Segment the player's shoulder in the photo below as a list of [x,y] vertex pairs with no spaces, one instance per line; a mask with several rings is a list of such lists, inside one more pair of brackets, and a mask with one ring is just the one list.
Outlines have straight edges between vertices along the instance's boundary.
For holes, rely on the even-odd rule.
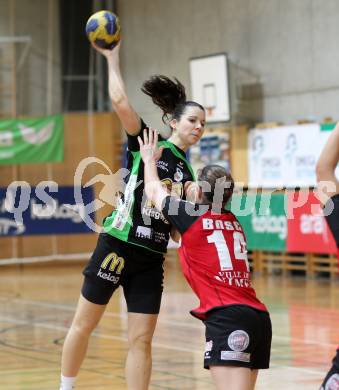
[[226,223],[230,223],[234,226],[237,231],[242,231],[243,229],[241,224],[236,216],[232,211],[228,210],[224,210],[221,214],[221,219]]
[[237,218],[233,212],[229,210],[223,210],[221,214],[220,212],[220,216],[222,219],[229,220],[236,220],[237,222]]
[[331,197],[331,198],[335,205],[336,204],[339,208],[339,193],[336,194]]

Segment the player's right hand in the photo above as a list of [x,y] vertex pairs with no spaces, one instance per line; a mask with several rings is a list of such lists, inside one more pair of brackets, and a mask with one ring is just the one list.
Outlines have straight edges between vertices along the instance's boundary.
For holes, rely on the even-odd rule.
[[121,41],[119,41],[113,49],[105,49],[98,46],[94,43],[91,43],[92,47],[97,51],[108,59],[114,57],[119,57],[120,48],[121,44]]
[[158,148],[157,144],[158,142],[158,135],[157,131],[151,128],[149,130],[145,129],[144,130],[143,135],[143,139],[139,136],[138,135],[138,140],[140,147],[140,152],[142,159],[145,164],[149,163],[151,161],[158,161],[161,156],[163,149],[163,147]]

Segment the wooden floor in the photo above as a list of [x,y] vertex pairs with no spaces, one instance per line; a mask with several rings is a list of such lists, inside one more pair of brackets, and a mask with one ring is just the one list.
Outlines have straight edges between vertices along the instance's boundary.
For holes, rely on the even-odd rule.
[[[58,390],[59,378],[59,363],[63,341],[74,312],[81,282],[81,264],[33,266],[0,268],[0,390]],[[273,324],[273,341],[271,370],[261,371],[256,389],[275,390],[317,390],[339,343],[339,283],[325,280],[307,280],[303,278],[271,276],[267,277],[256,277],[254,282],[259,295],[269,307]],[[196,300],[183,279],[177,261],[173,258],[167,261],[164,299],[153,347],[154,362],[150,390],[200,390],[213,389],[208,372],[202,368],[204,341],[203,325],[187,313],[196,304]],[[126,320],[124,303],[120,292],[114,296],[102,321],[91,339],[88,354],[79,376],[77,389],[106,390],[126,390],[124,378],[124,361],[126,353]]]

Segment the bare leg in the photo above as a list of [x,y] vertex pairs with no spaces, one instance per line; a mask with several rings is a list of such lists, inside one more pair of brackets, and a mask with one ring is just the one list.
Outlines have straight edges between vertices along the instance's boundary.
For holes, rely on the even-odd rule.
[[253,386],[250,388],[254,390],[255,388],[255,386],[258,374],[258,370],[257,369],[255,370],[251,370],[251,385]]
[[128,388],[128,390],[147,390],[149,385],[152,365],[151,344],[158,316],[157,314],[128,313],[128,333],[129,349],[126,364],[126,377]]
[[253,385],[255,385],[255,380],[253,381],[254,378],[252,374],[252,370],[248,368],[241,367],[227,366],[211,366],[210,368],[211,374],[217,390],[253,390]]
[[101,318],[107,305],[100,305],[94,304],[85,299],[81,294],[80,296],[75,315],[65,340],[62,353],[61,373],[66,377],[73,377],[77,376],[78,372],[85,357],[87,349],[89,337]]

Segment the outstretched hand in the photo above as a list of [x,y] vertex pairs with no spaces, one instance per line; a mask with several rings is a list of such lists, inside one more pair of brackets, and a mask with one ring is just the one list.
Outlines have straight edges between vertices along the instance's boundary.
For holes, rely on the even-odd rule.
[[91,43],[92,47],[97,51],[108,59],[108,58],[113,57],[119,57],[119,54],[121,42],[119,41],[113,49],[105,49],[100,47],[94,43]]
[[158,142],[158,135],[157,131],[151,128],[149,130],[145,129],[144,130],[143,135],[143,139],[139,136],[138,135],[138,140],[140,147],[140,153],[144,164],[146,164],[152,161],[158,161],[161,156],[163,149],[163,147],[158,148],[157,144]]

